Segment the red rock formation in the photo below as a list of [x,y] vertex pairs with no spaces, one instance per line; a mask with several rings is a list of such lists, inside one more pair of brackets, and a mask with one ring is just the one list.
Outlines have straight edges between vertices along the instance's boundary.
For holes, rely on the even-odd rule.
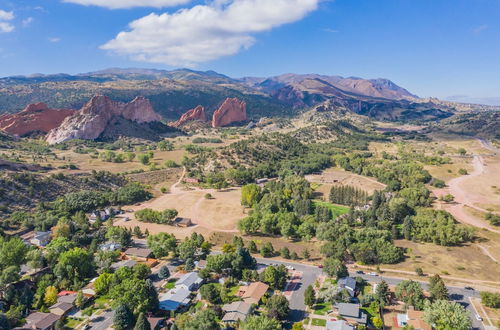
[[200,105],[195,108],[188,111],[181,116],[179,120],[170,124],[170,126],[175,127],[179,127],[188,122],[193,121],[206,121],[206,115],[205,110],[203,106]]
[[219,109],[214,112],[212,122],[212,127],[223,127],[235,122],[241,122],[247,120],[246,107],[246,102],[242,101],[237,98],[227,98],[219,108]]
[[10,134],[20,136],[25,136],[35,132],[47,133],[51,130],[59,126],[63,122],[65,118],[75,113],[75,110],[61,109],[51,109],[44,103],[29,104],[25,109],[18,113],[14,114],[5,114],[0,116],[0,129]]
[[73,139],[96,139],[104,132],[108,124],[112,118],[119,116],[138,123],[147,123],[161,120],[161,116],[154,111],[150,102],[146,99],[142,97],[137,97],[128,104],[113,101],[107,97],[100,95],[92,98],[88,103],[84,105],[80,111],[65,119],[58,128],[51,130],[47,136],[46,140],[51,144],[58,143]]

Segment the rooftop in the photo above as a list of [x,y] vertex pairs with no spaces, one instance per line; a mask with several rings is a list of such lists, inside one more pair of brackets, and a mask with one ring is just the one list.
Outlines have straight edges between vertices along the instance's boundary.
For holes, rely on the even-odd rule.
[[125,254],[131,256],[144,258],[148,258],[151,254],[152,253],[150,249],[146,248],[138,248],[132,247],[134,248],[130,248],[125,251]]
[[176,286],[184,285],[189,288],[194,284],[201,284],[203,280],[200,278],[196,272],[191,272],[184,275],[176,282]]

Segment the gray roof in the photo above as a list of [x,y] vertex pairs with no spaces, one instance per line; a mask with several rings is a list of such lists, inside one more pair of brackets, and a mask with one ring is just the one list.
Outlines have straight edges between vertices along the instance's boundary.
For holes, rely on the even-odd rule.
[[238,301],[228,304],[225,305],[221,308],[226,312],[235,312],[247,315],[249,314],[251,309],[251,305],[242,301]]
[[339,314],[344,317],[356,320],[356,322],[364,324],[366,324],[367,320],[367,316],[366,313],[362,312],[360,309],[360,304],[348,303],[340,303],[337,305],[339,312]]
[[159,303],[160,309],[168,311],[173,310],[177,310],[180,306],[189,304],[191,292],[182,287],[177,287],[177,286],[172,289],[163,295],[159,298],[160,304]]
[[228,312],[230,313],[226,313],[222,319],[222,322],[236,322],[240,320],[244,320],[246,317],[246,315],[241,313],[235,312]]
[[191,272],[184,275],[176,282],[176,286],[184,285],[188,288],[189,288],[194,284],[201,284],[203,281],[198,275],[196,272]]
[[129,255],[137,257],[148,258],[151,254],[152,253],[150,249],[146,248],[137,248],[134,247],[127,249],[125,252],[126,255]]
[[60,303],[68,303],[73,304],[75,301],[77,297],[77,294],[67,294],[69,295],[60,296],[57,298],[57,302]]
[[335,320],[337,321],[328,320],[326,325],[326,329],[329,330],[354,330],[355,328],[347,323],[346,321],[342,320]]
[[110,268],[114,270],[124,267],[132,268],[133,266],[137,264],[137,261],[133,260],[121,260],[123,261],[116,262],[112,264],[111,264]]
[[345,277],[338,280],[338,287],[347,289],[352,298],[354,296],[354,292],[357,284],[355,279],[351,277]]
[[26,326],[33,329],[41,329],[43,330],[51,328],[54,324],[55,322],[61,318],[59,315],[57,315],[50,313],[46,313],[37,312],[30,314],[26,319]]
[[56,309],[60,309],[65,313],[69,311],[73,308],[73,304],[72,303],[64,302],[59,302],[49,307],[49,310]]

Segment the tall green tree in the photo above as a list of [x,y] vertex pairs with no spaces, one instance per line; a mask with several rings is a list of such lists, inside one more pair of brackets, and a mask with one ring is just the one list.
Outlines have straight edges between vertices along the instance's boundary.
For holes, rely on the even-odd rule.
[[327,274],[328,275],[332,277],[336,277],[337,279],[348,276],[348,272],[347,268],[344,263],[340,260],[335,258],[329,257],[331,258],[326,258],[324,264],[324,270]]
[[387,305],[389,301],[389,295],[390,293],[388,283],[383,280],[377,285],[376,290],[376,297],[379,302],[383,306]]
[[261,189],[258,185],[254,184],[247,184],[242,187],[241,194],[241,205],[249,207],[253,207],[255,203],[257,203],[260,198],[261,193]]
[[315,301],[315,292],[312,285],[309,285],[306,289],[304,293],[304,302],[307,306],[311,307],[314,305]]
[[422,309],[424,301],[425,300],[423,291],[420,283],[416,282],[412,280],[406,280],[399,283],[396,287],[395,293],[397,298],[402,301],[408,306],[414,306],[418,310]]
[[145,316],[145,314],[141,312],[138,317],[136,323],[134,327],[134,330],[151,330],[151,327],[149,322]]
[[282,330],[283,328],[281,324],[277,319],[271,318],[261,315],[259,316],[249,316],[242,322],[241,327],[242,330]]
[[275,294],[267,301],[266,305],[268,316],[274,318],[281,320],[285,320],[290,310],[289,303],[288,299],[284,296],[279,294]]
[[429,291],[431,295],[431,299],[434,300],[448,300],[448,289],[447,289],[445,284],[441,277],[437,274],[433,276],[432,276],[429,281]]
[[132,313],[126,304],[119,304],[116,308],[114,313],[113,320],[114,329],[118,330],[122,330],[129,329],[132,327],[133,323],[133,315]]
[[424,320],[437,329],[441,329],[445,330],[449,329],[458,330],[466,330],[471,328],[472,323],[469,317],[469,314],[464,307],[457,303],[445,300],[437,300],[433,303],[427,302],[424,308]]

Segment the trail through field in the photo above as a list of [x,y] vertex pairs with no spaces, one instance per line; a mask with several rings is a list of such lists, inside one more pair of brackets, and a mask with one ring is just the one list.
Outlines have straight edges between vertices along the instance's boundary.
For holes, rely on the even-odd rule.
[[493,175],[492,173],[486,173],[485,161],[483,157],[478,155],[474,155],[472,163],[474,169],[471,173],[452,179],[447,183],[448,187],[440,189],[436,189],[432,192],[438,197],[450,194],[454,196],[454,202],[452,203],[439,205],[444,209],[453,215],[458,221],[480,228],[484,228],[496,233],[500,233],[500,230],[495,229],[486,221],[466,212],[465,208],[466,206],[481,212],[487,213],[489,211],[483,208],[477,206],[477,205],[493,203],[492,201],[484,196],[471,193],[471,191],[466,188],[466,184],[471,184],[477,178],[486,174]]

